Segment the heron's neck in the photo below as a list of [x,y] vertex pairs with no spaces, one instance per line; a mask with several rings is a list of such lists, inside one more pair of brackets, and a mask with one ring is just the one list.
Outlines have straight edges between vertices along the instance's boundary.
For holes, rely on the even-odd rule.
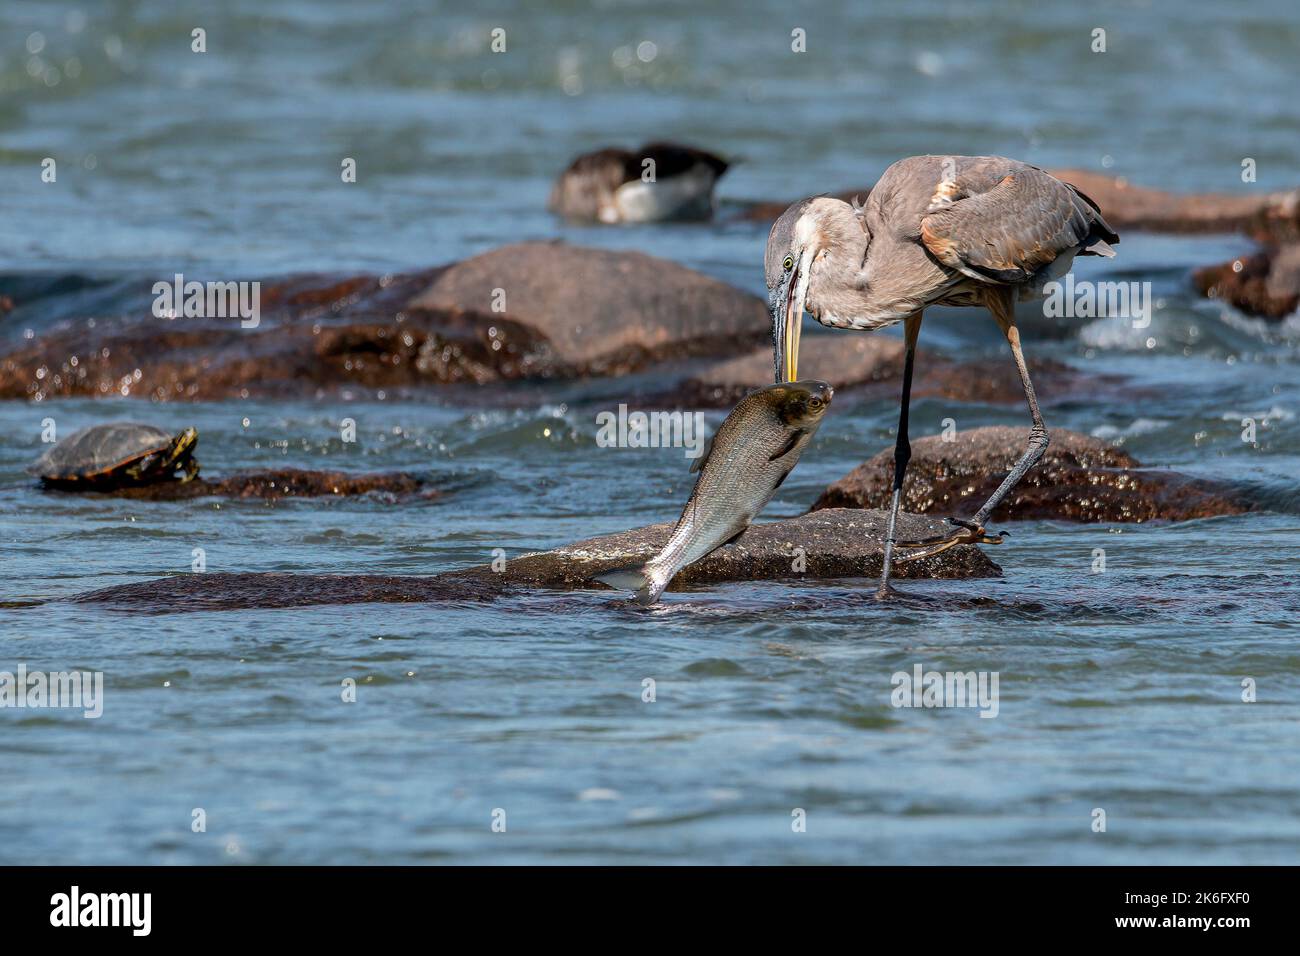
[[847,319],[860,315],[871,308],[869,288],[863,266],[869,240],[850,205],[836,200],[821,222],[822,246],[820,260],[812,271],[806,301],[808,311],[821,321],[830,316]]

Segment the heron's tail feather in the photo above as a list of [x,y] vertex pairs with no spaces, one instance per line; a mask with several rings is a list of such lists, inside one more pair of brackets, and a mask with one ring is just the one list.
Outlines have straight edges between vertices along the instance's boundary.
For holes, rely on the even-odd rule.
[[1101,238],[1097,238],[1083,249],[1082,255],[1096,255],[1110,258],[1116,255],[1115,251],[1108,242]]

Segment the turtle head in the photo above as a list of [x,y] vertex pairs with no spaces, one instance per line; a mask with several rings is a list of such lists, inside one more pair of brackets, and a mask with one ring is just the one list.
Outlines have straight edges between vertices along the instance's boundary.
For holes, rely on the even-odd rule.
[[193,459],[193,455],[196,448],[198,437],[197,429],[191,426],[185,429],[175,436],[166,454],[165,471],[171,475],[175,470],[184,468],[185,472],[184,481],[198,476],[198,465]]

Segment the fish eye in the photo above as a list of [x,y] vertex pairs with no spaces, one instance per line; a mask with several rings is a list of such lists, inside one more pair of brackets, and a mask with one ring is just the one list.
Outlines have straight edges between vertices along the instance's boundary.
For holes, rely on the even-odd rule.
[[787,255],[784,260],[783,265],[784,269],[788,272],[792,270],[794,264],[794,260],[791,256]]
[[819,398],[814,397],[810,399],[809,406],[814,409],[820,408],[823,404],[823,401]]

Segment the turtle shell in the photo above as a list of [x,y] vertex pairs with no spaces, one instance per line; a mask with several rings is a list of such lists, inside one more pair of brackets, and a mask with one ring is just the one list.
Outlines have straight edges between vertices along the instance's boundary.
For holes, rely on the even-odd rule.
[[95,425],[85,428],[62,440],[43,454],[28,468],[28,472],[47,481],[65,481],[88,480],[105,477],[147,455],[166,450],[176,436],[150,425],[125,422]]

